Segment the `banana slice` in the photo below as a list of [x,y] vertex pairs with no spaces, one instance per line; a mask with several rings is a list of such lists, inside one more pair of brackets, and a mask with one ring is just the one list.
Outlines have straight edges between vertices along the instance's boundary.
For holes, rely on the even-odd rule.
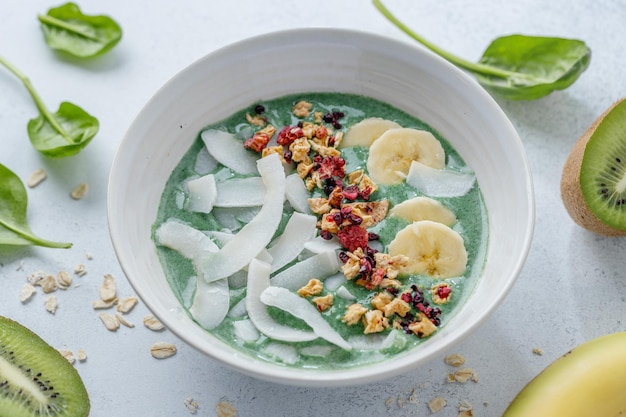
[[456,216],[453,211],[440,202],[431,198],[423,196],[419,196],[404,201],[394,206],[388,213],[392,216],[396,216],[411,222],[426,220],[430,220],[436,222],[441,223],[447,226],[451,226],[457,221]]
[[399,231],[393,241],[389,243],[388,251],[391,256],[402,255],[409,257],[408,265],[402,269],[402,273],[427,275],[434,278],[446,278],[460,276],[465,272],[468,257],[463,238],[455,231],[446,225],[428,220],[423,220],[411,224]]
[[374,117],[364,119],[350,127],[344,136],[339,147],[363,146],[368,147],[386,131],[393,128],[400,128],[401,126],[395,122],[386,119]]
[[441,169],[445,167],[445,152],[439,141],[428,131],[406,128],[388,129],[376,140],[371,144],[367,164],[370,177],[378,184],[397,184],[402,182],[406,176],[413,161],[417,161],[432,168]]

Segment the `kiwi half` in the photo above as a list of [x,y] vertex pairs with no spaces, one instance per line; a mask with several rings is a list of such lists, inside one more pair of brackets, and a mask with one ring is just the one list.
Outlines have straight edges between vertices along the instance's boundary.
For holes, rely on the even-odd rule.
[[598,118],[575,144],[564,166],[561,184],[561,197],[568,212],[574,221],[588,230],[608,236],[626,236],[626,100],[622,99],[616,102]]
[[0,316],[0,417],[83,417],[89,415],[90,403],[86,389],[77,371],[59,352],[30,330],[13,320]]

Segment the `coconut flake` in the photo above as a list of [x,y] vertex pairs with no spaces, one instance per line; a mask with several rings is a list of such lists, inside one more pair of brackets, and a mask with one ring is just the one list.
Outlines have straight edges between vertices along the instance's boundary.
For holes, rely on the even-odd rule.
[[233,322],[234,332],[235,336],[247,342],[253,342],[257,340],[260,336],[260,334],[254,325],[249,319],[244,319]]
[[265,187],[261,177],[248,177],[246,178],[236,178],[230,179],[216,183],[216,199],[213,206],[220,207],[251,207],[260,206],[263,204],[265,193]]
[[292,207],[295,210],[302,213],[309,214],[310,212],[310,207],[307,200],[310,198],[310,194],[303,181],[298,174],[291,174],[286,177],[286,188],[285,197]]
[[304,248],[311,252],[316,253],[320,253],[330,251],[338,250],[342,247],[335,235],[331,239],[327,240],[319,236],[310,240],[304,244]]
[[339,272],[328,277],[324,280],[324,285],[326,289],[330,291],[334,291],[336,290],[347,281],[347,279],[344,274],[343,272]]
[[285,186],[285,177],[283,168],[278,154],[272,154],[258,160],[258,169],[266,189],[263,205],[258,214],[236,234],[234,238],[223,246],[218,252],[205,254],[200,261],[203,277],[207,280],[225,278],[246,266],[271,240],[280,222],[282,215]]
[[203,327],[208,330],[213,329],[221,323],[228,313],[230,301],[229,287],[227,278],[223,278],[212,282],[207,282],[202,279],[196,279],[197,288],[192,304],[189,310],[195,320]]
[[233,134],[215,129],[208,129],[201,132],[201,137],[210,155],[222,164],[237,173],[247,175],[252,174],[256,174],[257,169],[256,165],[257,155],[245,149],[242,141],[236,138]]
[[260,332],[272,339],[293,342],[297,342],[314,340],[318,337],[314,332],[296,329],[276,322],[269,314],[267,310],[267,306],[260,301],[260,296],[263,291],[270,287],[270,275],[271,265],[253,258],[250,263],[248,273],[248,278],[246,298],[246,306],[249,318]]
[[283,362],[292,365],[296,363],[298,359],[298,354],[296,348],[292,346],[281,343],[273,342],[268,344],[265,348],[265,352],[277,358]]
[[177,251],[186,258],[195,261],[200,258],[202,254],[219,250],[218,246],[206,235],[202,232],[175,219],[169,219],[160,225],[155,234],[157,242],[161,245]]
[[391,347],[399,334],[398,330],[392,329],[388,335],[380,334],[355,335],[348,337],[348,342],[354,349],[361,350],[379,350]]
[[[247,314],[246,303],[245,297],[238,302],[229,310],[228,315],[229,317],[234,318],[242,317]],[[229,279],[229,283],[230,285],[230,281]]]
[[276,243],[267,250],[272,258],[272,272],[279,270],[297,257],[304,248],[305,243],[315,237],[317,230],[317,219],[315,216],[294,212],[289,219],[280,237]]
[[464,195],[473,187],[475,180],[475,175],[470,171],[457,171],[446,169],[436,169],[413,160],[406,178],[406,182],[410,185],[414,187],[420,192],[428,196],[435,197],[459,197]]
[[341,286],[337,291],[337,296],[347,300],[355,300],[356,298],[345,286]]
[[198,153],[194,167],[194,171],[200,175],[205,175],[213,171],[217,168],[218,164],[217,160],[210,155],[205,146]]
[[325,345],[312,345],[310,346],[305,346],[299,350],[300,354],[307,356],[318,357],[325,357],[329,355],[335,349],[333,346]]
[[271,280],[271,284],[275,286],[282,287],[295,291],[308,283],[312,277],[322,280],[338,271],[340,267],[340,263],[337,256],[334,251],[330,251],[317,254],[293,265],[277,274]]
[[351,345],[342,338],[330,325],[322,316],[313,304],[285,288],[271,286],[262,291],[260,298],[261,302],[268,306],[272,306],[281,309],[306,322],[312,328],[314,333],[318,336],[346,350],[351,350]]
[[215,178],[212,174],[210,174],[191,180],[187,182],[187,188],[189,192],[189,198],[187,202],[187,209],[193,212],[210,213],[217,198],[217,188]]

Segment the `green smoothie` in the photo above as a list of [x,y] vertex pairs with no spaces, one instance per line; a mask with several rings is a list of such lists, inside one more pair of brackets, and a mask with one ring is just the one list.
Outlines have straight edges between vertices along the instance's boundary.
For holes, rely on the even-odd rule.
[[[349,299],[338,295],[336,290],[324,288],[322,295],[333,294],[333,305],[319,313],[347,341],[359,341],[352,350],[345,350],[320,338],[306,342],[286,342],[272,340],[262,334],[254,340],[244,340],[236,335],[235,323],[247,319],[245,308],[241,314],[230,314],[215,328],[208,330],[217,338],[246,355],[282,365],[315,369],[334,369],[354,367],[378,362],[386,358],[418,348],[424,339],[402,327],[390,327],[379,333],[365,335],[363,325],[347,325],[344,319],[348,306],[357,303],[368,306],[381,288],[368,288],[358,284],[356,279],[350,279],[341,284],[356,299]],[[283,127],[314,120],[314,114],[335,115],[336,119],[326,118],[321,122],[332,132],[345,132],[353,125],[366,118],[376,117],[394,121],[403,127],[429,131],[438,139],[445,151],[445,169],[460,170],[470,169],[448,141],[424,122],[390,105],[368,97],[339,93],[305,93],[254,103],[226,119],[206,127],[231,132],[243,143],[261,128],[250,122],[250,115],[257,115],[280,131]],[[445,326],[472,293],[482,273],[488,241],[488,227],[487,212],[478,184],[474,183],[470,191],[460,196],[435,198],[456,214],[457,222],[451,227],[461,235],[467,252],[467,266],[462,276],[440,279],[418,274],[402,274],[397,277],[402,286],[393,290],[395,294],[418,289],[424,300],[423,305],[440,310],[435,319],[438,328]],[[241,177],[221,164],[199,167],[198,162],[206,151],[199,131],[199,136],[172,173],[163,193],[153,231],[168,220],[175,219],[204,232],[232,229],[232,224],[222,224],[224,217],[218,212],[200,213],[187,210],[185,202],[189,197],[185,184],[189,179],[212,173],[219,180]],[[191,305],[195,289],[196,272],[191,261],[176,251],[159,245],[153,235],[157,252],[169,284],[181,304],[188,310]],[[389,244],[409,222],[397,217],[388,216],[367,230],[377,237],[372,243],[380,252],[386,252]],[[369,200],[388,200],[390,208],[420,194],[415,188],[404,183],[390,185],[379,185]],[[340,148],[346,173],[363,170],[367,173],[366,163],[369,150],[366,146]],[[303,321],[275,307],[269,307],[270,316],[279,323],[302,329],[309,328]],[[243,280],[230,286],[230,306],[239,310],[246,295],[245,274]],[[434,303],[431,288],[436,284],[445,284],[451,291],[448,302]],[[293,105],[303,100],[313,105],[308,117],[296,117],[292,111]],[[244,209],[229,218],[243,225],[255,214],[254,209]],[[279,234],[293,211],[289,204],[285,203]],[[314,187],[310,192],[312,197],[324,196],[324,191]],[[375,348],[386,337],[384,348]]]

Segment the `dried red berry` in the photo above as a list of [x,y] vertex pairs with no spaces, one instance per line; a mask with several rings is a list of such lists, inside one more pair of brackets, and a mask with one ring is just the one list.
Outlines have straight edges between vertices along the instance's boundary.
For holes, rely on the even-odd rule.
[[260,153],[267,145],[271,138],[265,133],[256,133],[254,136],[244,141],[244,148]]
[[368,240],[367,237],[367,230],[361,226],[353,225],[348,225],[340,230],[337,234],[337,236],[342,246],[346,248],[348,251],[352,252],[359,247],[363,249],[367,247]]
[[437,294],[440,298],[444,299],[448,298],[452,291],[452,290],[450,287],[446,286],[439,286],[437,289]]
[[370,197],[372,192],[372,190],[371,186],[367,186],[362,190],[361,190],[359,194],[362,199],[367,201]]
[[294,142],[297,139],[305,135],[301,127],[297,127],[285,126],[279,133],[277,139],[277,143],[281,145],[287,146]]
[[351,201],[353,201],[357,199],[359,195],[359,190],[357,186],[355,185],[352,185],[345,187],[343,191],[343,196],[347,199]]
[[321,231],[320,232],[320,237],[325,240],[329,240],[332,239],[333,236],[331,232],[327,230],[323,230]]

